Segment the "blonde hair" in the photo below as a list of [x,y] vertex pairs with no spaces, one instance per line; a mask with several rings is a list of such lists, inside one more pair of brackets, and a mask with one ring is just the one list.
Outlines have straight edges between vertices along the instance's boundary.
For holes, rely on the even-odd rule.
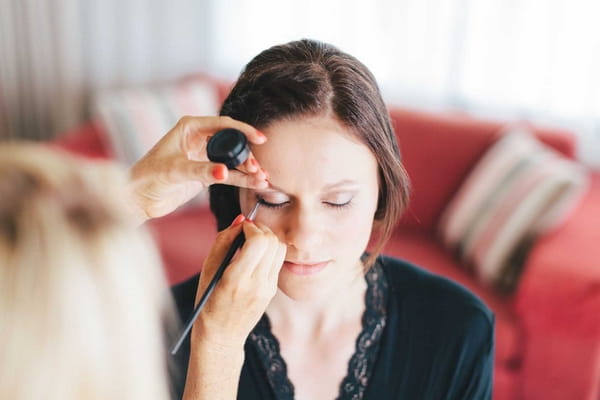
[[170,297],[157,252],[147,232],[134,226],[123,211],[125,200],[125,174],[115,166],[86,163],[34,144],[2,144],[0,148],[0,359],[0,399],[87,399],[169,399],[165,344],[165,316],[172,315]]

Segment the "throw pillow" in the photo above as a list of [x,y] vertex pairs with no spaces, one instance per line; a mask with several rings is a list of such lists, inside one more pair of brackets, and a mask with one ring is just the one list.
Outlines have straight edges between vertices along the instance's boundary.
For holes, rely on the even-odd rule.
[[180,82],[156,87],[148,87],[128,88],[109,91],[99,94],[94,100],[92,106],[98,120],[106,131],[109,147],[113,150],[115,158],[127,165],[131,165],[140,158],[165,134],[169,131],[183,115],[217,115],[218,109],[218,92],[216,86],[207,79],[191,79]]
[[576,203],[578,197],[586,186],[586,174],[580,165],[563,157],[541,143],[531,134],[525,131],[515,130],[501,135],[499,140],[491,146],[474,168],[452,199],[440,219],[439,230],[443,243],[457,255],[476,275],[486,285],[507,293],[514,289],[528,249],[538,236],[559,225]]

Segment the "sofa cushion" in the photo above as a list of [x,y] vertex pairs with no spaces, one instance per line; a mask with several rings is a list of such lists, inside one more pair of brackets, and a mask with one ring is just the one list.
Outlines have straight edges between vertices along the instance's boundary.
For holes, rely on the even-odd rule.
[[[502,123],[475,119],[462,113],[428,113],[392,107],[390,113],[402,155],[402,161],[411,180],[411,199],[408,210],[404,213],[401,223],[402,229],[431,233],[435,232],[440,215],[465,178],[488,148],[498,137]],[[567,131],[544,129],[534,129],[537,137],[544,143],[571,158],[575,155],[575,136]]]
[[214,242],[216,237],[216,220],[206,205],[195,205],[177,211],[166,216],[148,221],[146,224],[153,235],[161,253],[164,266],[169,283],[174,285],[200,272],[203,262]]
[[199,77],[157,86],[145,86],[116,89],[100,93],[94,98],[92,106],[98,121],[104,130],[109,141],[109,147],[116,159],[130,166],[143,155],[165,134],[169,131],[182,116],[189,115],[217,115],[221,93],[217,84],[211,80]]
[[473,269],[479,279],[487,286],[509,292],[515,287],[526,251],[538,236],[547,232],[565,218],[586,185],[586,174],[578,164],[559,156],[541,143],[525,130],[510,130],[490,147],[468,176],[440,218],[440,232],[445,245],[456,253],[465,265]]
[[496,364],[500,363],[504,367],[511,368],[518,364],[522,352],[523,338],[513,310],[513,305],[511,299],[492,293],[479,284],[475,278],[459,268],[458,264],[444,248],[436,242],[432,236],[422,233],[396,232],[389,241],[383,253],[410,261],[433,273],[446,277],[464,286],[478,296],[494,312],[496,321],[495,331],[496,341]]
[[57,136],[54,140],[47,142],[48,146],[54,148],[58,148],[69,152],[77,156],[95,159],[106,159],[111,158],[111,151],[106,146],[105,133],[102,128],[98,126],[97,122],[90,121],[72,130]]

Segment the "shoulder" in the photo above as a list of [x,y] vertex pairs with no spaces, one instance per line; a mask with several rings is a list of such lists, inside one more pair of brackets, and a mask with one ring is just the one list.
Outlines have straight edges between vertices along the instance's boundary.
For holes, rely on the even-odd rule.
[[491,385],[493,373],[494,333],[494,316],[490,309],[474,294],[462,286],[448,279],[429,272],[409,262],[381,255],[377,260],[384,272],[388,286],[388,313],[385,345],[390,360],[388,365],[393,366],[403,365],[408,366],[403,373],[412,384],[406,390],[411,393],[418,393],[424,398],[471,399],[491,399]]
[[424,269],[409,262],[388,256],[380,256],[378,261],[382,267],[388,281],[390,293],[390,301],[395,303],[397,309],[406,317],[425,325],[424,328],[450,330],[459,333],[474,332],[489,338],[493,335],[494,317],[492,312],[479,297],[461,285],[441,276],[436,275]]

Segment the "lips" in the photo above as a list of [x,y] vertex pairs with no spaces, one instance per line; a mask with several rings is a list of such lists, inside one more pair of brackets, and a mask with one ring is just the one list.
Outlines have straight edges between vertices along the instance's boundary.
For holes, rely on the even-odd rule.
[[297,275],[312,275],[317,273],[321,271],[329,265],[330,261],[311,262],[307,261],[284,261],[283,267],[288,271]]

